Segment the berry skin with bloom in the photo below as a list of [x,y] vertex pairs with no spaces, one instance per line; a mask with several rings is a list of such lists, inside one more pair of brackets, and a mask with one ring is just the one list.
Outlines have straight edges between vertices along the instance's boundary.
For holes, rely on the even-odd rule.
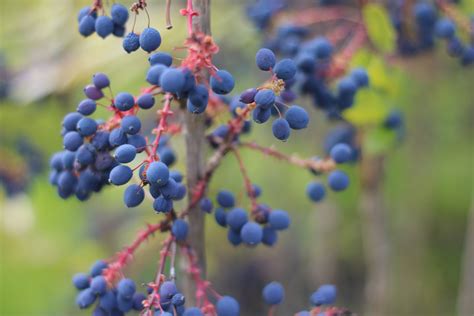
[[288,228],[290,224],[290,220],[289,216],[287,212],[282,210],[274,210],[270,212],[269,219],[269,223],[271,227],[277,230],[283,230]]
[[151,66],[158,64],[161,64],[167,67],[169,67],[172,65],[173,59],[171,55],[167,53],[161,52],[156,52],[152,54],[151,54],[148,60]]
[[278,78],[286,81],[292,79],[295,75],[297,70],[296,67],[295,63],[290,59],[281,59],[275,66],[274,71],[275,73]]
[[273,134],[276,138],[280,140],[285,141],[289,138],[290,134],[290,126],[288,122],[288,121],[283,118],[279,118],[275,120],[274,120],[272,124],[272,130]]
[[161,35],[156,29],[148,27],[143,30],[139,37],[139,44],[141,48],[145,51],[149,53],[157,49],[161,44]]
[[160,84],[162,88],[164,91],[176,94],[180,93],[183,90],[185,82],[185,78],[182,70],[178,68],[169,68],[163,72],[160,78]]
[[149,166],[146,172],[146,177],[149,182],[153,184],[157,184],[159,186],[163,186],[167,184],[169,179],[169,170],[167,166],[162,162],[158,161],[156,162],[152,162]]
[[95,24],[95,30],[100,37],[105,38],[112,33],[114,28],[114,24],[111,18],[107,16],[100,16],[96,19]]
[[285,113],[285,118],[288,122],[289,126],[293,129],[297,130],[306,128],[309,122],[309,116],[305,109],[299,106],[295,105],[292,105]]
[[325,196],[326,192],[325,193],[325,188],[323,184],[319,182],[312,182],[307,185],[306,191],[307,195],[312,201],[317,202],[321,201]]
[[258,224],[254,222],[247,222],[247,223],[243,225],[241,230],[240,232],[240,236],[242,240],[245,244],[253,246],[259,244],[262,240],[263,236],[263,232],[262,227]]
[[328,176],[328,184],[329,186],[332,190],[337,192],[345,190],[349,185],[349,178],[346,173],[340,170],[333,170]]
[[349,145],[348,145],[344,143],[339,143],[341,144],[337,144],[331,149],[330,154],[331,158],[337,163],[339,164],[347,162],[351,159],[352,155],[352,150]]
[[210,78],[210,82],[211,88],[216,94],[220,94],[222,95],[230,93],[233,90],[235,83],[233,76],[228,72],[225,70],[219,70]]
[[127,111],[131,109],[134,105],[135,104],[134,97],[130,94],[125,92],[121,92],[116,95],[114,102],[115,107],[119,110],[122,111]]
[[111,170],[109,177],[109,181],[113,184],[119,186],[119,185],[123,185],[129,182],[133,175],[133,173],[129,166],[122,165],[118,165]]
[[218,192],[217,197],[217,201],[220,206],[224,208],[230,208],[234,207],[235,203],[235,198],[232,192],[226,190],[222,190]]
[[188,230],[188,225],[185,221],[181,219],[176,219],[178,220],[175,220],[172,226],[172,233],[175,237],[177,241],[183,241],[187,238]]
[[256,63],[259,69],[263,70],[264,71],[268,71],[275,66],[276,60],[275,54],[271,50],[266,48],[261,48],[256,54]]
[[218,301],[216,305],[216,311],[218,316],[236,316],[240,315],[240,307],[238,301],[233,298],[229,296],[222,296]]
[[138,34],[131,32],[126,35],[123,41],[123,46],[124,50],[128,53],[130,53],[137,50],[140,46],[140,38]]
[[310,298],[311,303],[316,306],[333,304],[336,298],[337,291],[335,286],[333,285],[327,284],[319,287],[317,291],[312,294]]
[[278,282],[274,281],[266,285],[263,290],[262,293],[265,302],[269,305],[275,305],[279,304],[283,301],[285,292],[283,286]]
[[127,187],[124,193],[124,203],[127,207],[132,208],[130,207],[135,207],[142,203],[144,199],[144,191],[142,187],[136,184],[131,184],[131,185]]
[[269,109],[275,102],[275,93],[270,89],[263,89],[259,91],[256,94],[254,99],[256,104],[260,107],[264,109]]

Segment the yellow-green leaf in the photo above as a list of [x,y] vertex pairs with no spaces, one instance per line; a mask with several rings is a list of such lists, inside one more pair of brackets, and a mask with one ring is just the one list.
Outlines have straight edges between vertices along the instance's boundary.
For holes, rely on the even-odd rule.
[[376,92],[372,90],[368,89],[362,89],[357,93],[355,102],[353,106],[345,111],[343,115],[348,121],[357,126],[363,127],[361,126],[376,125],[381,124],[386,117],[388,113],[388,106],[386,105],[386,101],[383,96]]
[[396,35],[387,12],[384,7],[378,4],[372,3],[364,6],[363,11],[363,16],[365,24],[367,29],[368,35],[370,39],[376,48],[386,53],[390,53],[395,50],[396,42]]

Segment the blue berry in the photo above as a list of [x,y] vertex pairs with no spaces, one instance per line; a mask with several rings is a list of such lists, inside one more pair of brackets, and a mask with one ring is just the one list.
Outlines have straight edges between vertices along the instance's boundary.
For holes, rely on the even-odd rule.
[[188,225],[184,220],[180,219],[176,219],[173,224],[172,227],[172,233],[175,237],[177,241],[182,241],[186,239],[187,238],[188,230]]
[[121,92],[116,95],[114,102],[115,107],[121,111],[127,111],[131,109],[134,106],[135,102],[134,97],[129,93],[123,92]]
[[229,191],[225,190],[222,190],[218,192],[217,196],[217,200],[218,204],[224,208],[229,208],[234,207],[235,203],[235,199],[233,193]]
[[290,126],[288,122],[288,121],[283,118],[279,118],[275,120],[274,120],[272,124],[272,130],[273,134],[276,138],[280,140],[285,141],[289,138],[290,134]]
[[63,142],[64,148],[70,151],[76,151],[83,143],[83,139],[81,135],[77,132],[73,131],[70,131],[65,134],[63,138]]
[[326,59],[330,57],[332,53],[333,49],[332,44],[325,38],[319,38],[315,40],[314,44],[315,54],[318,59]]
[[295,76],[296,72],[296,66],[292,59],[283,59],[282,60],[278,62],[275,66],[274,71],[275,73],[278,78],[286,81],[291,79]]
[[342,79],[341,79],[338,84],[338,91],[339,95],[343,97],[348,96],[352,96],[356,93],[357,89],[357,84],[352,77],[346,77]]
[[287,212],[282,210],[272,210],[269,215],[269,223],[271,227],[277,230],[283,230],[288,228],[290,224],[290,220],[289,216]]
[[209,95],[208,89],[205,85],[199,84],[194,87],[189,93],[189,99],[191,103],[195,106],[200,108],[203,107],[207,106]]
[[240,315],[240,307],[238,302],[233,298],[229,296],[222,296],[218,301],[216,305],[216,308],[217,316],[236,316]]
[[90,15],[95,19],[97,17],[97,13],[95,11],[91,12],[91,7],[89,6],[88,6],[81,8],[81,9],[78,14],[77,19],[78,23],[79,22],[83,19],[82,18],[88,15]]
[[83,273],[78,273],[73,276],[73,285],[79,290],[85,289],[89,287],[89,277],[87,274]]
[[114,147],[122,145],[126,143],[127,143],[127,136],[123,131],[122,129],[118,128],[116,128],[110,132],[108,140],[110,145],[110,146]]
[[111,8],[111,16],[114,23],[120,25],[124,25],[127,21],[129,17],[128,9],[124,6],[120,4],[116,3],[114,3]]
[[139,40],[139,36],[135,33],[131,32],[126,35],[123,41],[123,46],[124,50],[128,53],[130,53],[137,50],[140,46]]
[[165,300],[170,300],[174,295],[178,293],[178,291],[175,283],[171,281],[166,281],[164,282],[163,282],[159,290],[159,293],[161,297],[167,299]]
[[307,195],[312,201],[317,202],[321,201],[324,198],[325,194],[325,188],[323,184],[318,182],[312,182],[307,185],[306,192]]
[[79,32],[82,36],[86,37],[89,36],[95,32],[95,18],[90,15],[86,15],[80,20],[79,27]]
[[76,302],[79,307],[79,308],[83,309],[87,308],[92,305],[95,301],[96,300],[96,296],[89,287],[88,289],[83,290],[77,295]]
[[97,125],[96,121],[90,118],[86,117],[85,117],[78,121],[76,129],[83,136],[89,136],[93,135],[96,131],[97,129]]
[[119,25],[118,24],[114,24],[114,29],[112,34],[117,37],[124,37],[126,31],[125,26]]
[[117,298],[117,306],[118,310],[124,313],[126,313],[132,310],[133,306],[133,302],[132,298],[134,297],[123,297],[122,295],[118,295]]
[[401,112],[397,110],[392,110],[387,117],[384,122],[384,126],[387,128],[392,129],[396,129],[402,126],[403,124],[403,116]]
[[247,223],[243,225],[240,234],[242,241],[248,245],[256,245],[262,241],[263,236],[263,232],[262,227],[258,224],[254,222],[247,222]]
[[83,115],[90,115],[95,112],[96,108],[96,102],[90,99],[85,99],[80,102],[77,108],[77,112]]
[[333,170],[328,176],[328,184],[331,189],[336,192],[345,190],[348,187],[349,183],[349,178],[345,172],[338,170]]
[[128,186],[125,191],[124,194],[124,202],[126,206],[130,208],[138,206],[144,199],[144,191],[142,187],[136,184],[131,184],[133,185]]
[[153,107],[155,103],[155,100],[152,94],[148,93],[146,93],[138,97],[137,102],[137,104],[140,108],[145,109],[149,109]]
[[132,115],[129,115],[122,118],[121,125],[122,130],[127,134],[132,135],[136,134],[140,131],[141,127],[141,123],[140,119],[136,116]]
[[338,164],[347,162],[351,159],[352,155],[352,150],[349,145],[348,145],[344,143],[340,143],[338,144],[337,144],[331,149],[330,154],[331,158]]
[[85,166],[86,166],[93,163],[95,159],[95,149],[92,145],[88,144],[83,144],[85,145],[80,146],[77,151],[76,154],[76,160],[80,165]]
[[103,73],[97,73],[93,75],[93,83],[97,88],[102,89],[110,86],[110,81],[107,75]]
[[180,306],[184,305],[185,301],[185,299],[184,295],[180,293],[177,293],[172,296],[171,303],[175,306]]
[[173,201],[165,198],[163,196],[159,196],[154,200],[153,205],[154,210],[158,213],[162,212],[163,213],[167,213],[171,211],[173,207]]
[[147,72],[146,77],[146,81],[150,83],[151,84],[159,86],[160,84],[160,80],[162,75],[168,68],[164,65],[160,64],[156,64],[156,65],[151,66]]
[[78,121],[84,117],[79,113],[75,112],[70,112],[72,113],[68,113],[63,119],[62,126],[68,131],[75,131]]
[[257,94],[258,90],[254,88],[250,88],[241,93],[239,100],[241,102],[247,104],[254,102],[255,95]]
[[225,70],[219,70],[211,77],[210,81],[211,89],[217,94],[227,94],[233,90],[235,83],[233,76],[228,72]]
[[118,162],[123,163],[128,163],[134,160],[134,159],[136,155],[136,150],[135,146],[129,144],[125,144],[118,147],[115,152],[114,157]]
[[268,246],[272,246],[276,243],[278,238],[277,231],[273,228],[269,226],[265,226],[263,229],[262,243]]
[[236,246],[240,245],[242,241],[240,235],[240,233],[235,231],[236,230],[230,229],[228,231],[227,238],[230,243],[235,246]]
[[104,150],[111,146],[110,145],[109,141],[110,133],[106,131],[99,131],[95,133],[91,140],[91,144],[98,150]]
[[312,294],[310,298],[311,303],[316,306],[333,304],[336,298],[337,291],[335,286],[333,285],[326,284],[319,287],[317,291]]
[[240,231],[243,225],[247,223],[248,219],[247,213],[244,209],[240,208],[235,208],[233,209],[227,213],[226,220],[227,225],[235,231]]
[[224,209],[222,208],[217,208],[214,215],[216,221],[220,226],[225,227],[227,226],[226,217],[227,215]]
[[259,124],[265,123],[270,118],[271,114],[271,108],[265,109],[259,106],[258,106],[253,110],[252,115],[252,117],[255,122]]
[[117,285],[117,292],[121,297],[126,298],[132,298],[136,290],[136,286],[134,281],[130,279],[125,278],[121,280],[120,280],[118,284]]
[[107,16],[100,16],[96,19],[95,24],[95,30],[100,37],[105,38],[113,32],[114,26],[112,19]]
[[169,171],[168,167],[164,163],[159,161],[155,161],[150,164],[146,172],[146,176],[148,181],[153,184],[156,184],[160,186],[163,186],[167,184],[169,179]]
[[173,59],[171,55],[167,53],[161,52],[156,52],[152,54],[151,54],[148,60],[151,66],[158,64],[161,64],[167,66],[165,67],[169,67],[172,65]]
[[[115,293],[111,291],[107,291],[106,293],[100,296],[100,298],[98,306],[99,307],[103,310],[108,311],[106,312],[111,312],[113,308],[115,308],[117,304],[117,301]],[[108,313],[104,314],[107,315],[107,314]]]
[[213,206],[212,201],[208,198],[202,198],[200,201],[200,206],[201,210],[202,210],[207,213],[211,213]]
[[356,83],[358,87],[364,87],[369,85],[369,77],[366,70],[362,68],[356,68],[352,70],[350,75],[351,77]]
[[117,185],[121,185],[125,184],[129,182],[133,175],[133,171],[128,166],[122,165],[116,165],[111,171],[109,176],[109,180],[112,184]]
[[104,276],[100,275],[95,277],[91,280],[90,287],[94,294],[99,295],[104,295],[107,289],[107,284],[106,280]]
[[94,85],[90,84],[92,85],[87,85],[84,89],[84,94],[90,99],[94,100],[98,100],[104,97],[104,95],[102,91]]
[[182,182],[183,178],[183,176],[180,172],[176,170],[172,170],[171,172],[170,170],[169,177],[173,179],[178,183]]
[[259,69],[263,70],[264,71],[268,71],[275,66],[276,60],[276,58],[272,50],[266,48],[262,48],[257,52],[256,57],[256,63]]
[[108,267],[108,264],[103,260],[97,260],[92,266],[90,272],[91,277],[95,277],[102,274],[102,271]]
[[263,290],[262,293],[265,302],[269,305],[275,305],[279,304],[283,301],[285,292],[283,286],[278,282],[274,281],[266,285]]
[[256,104],[264,109],[268,109],[274,104],[275,100],[275,96],[274,92],[270,89],[263,89],[259,91],[256,94],[254,99]]
[[140,35],[139,40],[140,47],[144,50],[149,53],[155,50],[160,46],[161,42],[161,38],[160,34],[156,29],[148,27],[144,29]]
[[183,89],[185,82],[185,78],[182,70],[178,68],[170,68],[163,72],[160,78],[160,85],[164,91],[176,94],[180,93]]
[[296,130],[303,129],[307,127],[309,121],[309,117],[308,114],[305,109],[299,106],[295,105],[292,105],[285,113],[285,118],[291,128]]
[[145,294],[141,293],[135,293],[132,298],[133,303],[133,307],[132,308],[137,311],[139,311],[143,310],[144,307],[142,302],[147,298]]

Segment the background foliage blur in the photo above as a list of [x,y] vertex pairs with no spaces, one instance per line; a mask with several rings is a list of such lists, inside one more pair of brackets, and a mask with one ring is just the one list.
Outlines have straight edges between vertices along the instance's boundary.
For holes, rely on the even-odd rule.
[[[60,123],[64,114],[75,109],[82,96],[82,88],[96,71],[106,72],[111,78],[114,91],[138,92],[143,84],[147,61],[143,52],[127,55],[121,48],[121,40],[116,38],[101,39],[95,36],[83,40],[77,31],[76,12],[88,1],[2,0],[0,4],[0,74],[2,98],[0,104],[0,178],[9,185],[0,191],[0,315],[79,315],[74,303],[75,292],[69,280],[75,272],[87,270],[95,259],[109,257],[131,240],[143,223],[156,221],[156,214],[146,205],[136,209],[125,209],[121,200],[122,188],[109,188],[85,203],[60,199],[47,181],[48,155],[61,148]],[[371,74],[398,88],[393,99],[406,116],[406,131],[403,143],[385,153],[384,204],[388,212],[391,255],[390,280],[390,310],[392,315],[452,315],[455,310],[468,211],[473,193],[473,165],[474,71],[461,67],[440,48],[433,53],[402,60],[397,58]],[[278,315],[289,315],[308,306],[309,294],[322,282],[335,282],[339,290],[338,304],[357,312],[362,310],[362,293],[366,272],[361,241],[364,226],[358,210],[360,191],[357,167],[350,168],[352,184],[349,190],[316,205],[310,203],[304,194],[305,186],[313,177],[307,172],[245,151],[243,155],[253,180],[264,188],[262,201],[291,211],[293,228],[281,235],[281,240],[274,249],[234,249],[223,241],[226,231],[218,228],[210,217],[207,227],[209,278],[221,292],[233,295],[242,301],[247,315],[260,315],[263,307],[260,297],[261,287],[270,280],[280,280],[287,288],[287,300]],[[212,2],[212,27],[215,38],[221,49],[215,63],[232,71],[237,77],[237,91],[253,86],[264,78],[254,67],[254,56],[262,37],[246,20],[242,2],[226,0],[217,0]],[[254,126],[253,137],[262,144],[277,145],[284,153],[297,152],[305,158],[322,152],[322,141],[328,126],[321,113],[311,109],[313,123],[310,128],[295,135],[290,143],[278,144],[269,132],[270,126]],[[177,13],[183,1],[173,2],[174,30],[164,31],[163,1],[150,1],[152,25],[161,29],[164,42],[162,49],[170,51],[181,43],[185,36],[184,21]],[[139,282],[148,282],[153,275],[158,254],[159,239],[154,239],[141,249],[127,272]],[[236,161],[229,156],[211,184],[211,197],[220,187],[243,193]],[[321,273],[316,264],[326,257],[334,258],[335,279]],[[315,233],[325,225],[325,220],[331,220],[334,229],[324,234]],[[174,146],[180,158],[185,154],[178,141]],[[146,23],[143,17],[137,21],[140,28]],[[363,52],[356,59],[355,64],[364,60]],[[176,168],[185,170],[181,160]],[[319,214],[332,214],[329,219]],[[107,115],[100,111],[96,117]]]

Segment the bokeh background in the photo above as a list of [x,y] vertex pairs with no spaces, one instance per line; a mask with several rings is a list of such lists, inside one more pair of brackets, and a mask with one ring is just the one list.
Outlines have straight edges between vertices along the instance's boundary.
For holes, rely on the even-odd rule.
[[[48,182],[48,160],[50,155],[61,148],[60,123],[66,113],[75,109],[82,97],[82,87],[88,83],[93,73],[100,71],[110,75],[114,91],[138,92],[144,81],[147,62],[143,51],[128,55],[121,49],[121,40],[116,38],[101,39],[95,35],[84,40],[77,32],[76,12],[88,1],[18,0],[1,0],[0,5],[0,183],[0,315],[84,315],[75,306],[71,278],[74,273],[87,270],[96,259],[109,257],[131,240],[144,223],[156,221],[156,216],[147,203],[137,209],[126,209],[121,201],[122,188],[110,187],[83,204],[71,199],[62,201]],[[441,47],[433,52],[406,59],[392,58],[383,73],[399,87],[396,98],[387,101],[404,111],[406,129],[403,141],[382,154],[384,174],[378,192],[388,224],[384,229],[390,250],[388,315],[455,315],[469,211],[473,204],[474,70],[464,68],[447,56]],[[220,292],[235,296],[241,301],[246,315],[262,315],[264,308],[260,295],[262,286],[273,279],[282,282],[287,290],[286,300],[277,315],[288,315],[308,307],[308,296],[322,283],[334,282],[338,287],[339,295],[337,303],[361,314],[364,310],[364,287],[369,273],[363,243],[367,220],[362,208],[364,193],[360,185],[360,169],[357,164],[349,168],[352,184],[347,192],[329,195],[323,203],[313,205],[305,196],[305,186],[314,177],[306,171],[243,150],[243,156],[253,181],[263,188],[262,202],[291,211],[293,228],[281,234],[279,243],[273,248],[235,248],[226,243],[226,231],[218,227],[210,216],[206,221],[209,278]],[[254,55],[263,38],[244,16],[244,1],[216,0],[212,4],[212,27],[214,36],[221,49],[214,63],[235,73],[237,80],[236,92],[255,85],[265,78],[254,66]],[[251,138],[262,144],[275,145],[285,153],[297,152],[302,158],[322,153],[324,136],[330,125],[319,111],[311,109],[312,127],[295,134],[290,143],[279,144],[272,136],[269,125],[255,127]],[[184,1],[173,2],[174,30],[164,31],[164,1],[149,1],[152,25],[163,31],[163,50],[170,51],[185,39],[184,19],[177,14]],[[126,273],[139,282],[147,282],[153,277],[159,250],[159,236],[140,250]],[[221,188],[244,192],[235,159],[230,156],[217,172],[210,188],[211,197]],[[182,142],[178,140],[173,147],[180,157],[184,157]],[[147,21],[140,15],[137,28],[144,27]],[[182,158],[175,168],[185,170]],[[99,111],[97,117],[107,115]]]

